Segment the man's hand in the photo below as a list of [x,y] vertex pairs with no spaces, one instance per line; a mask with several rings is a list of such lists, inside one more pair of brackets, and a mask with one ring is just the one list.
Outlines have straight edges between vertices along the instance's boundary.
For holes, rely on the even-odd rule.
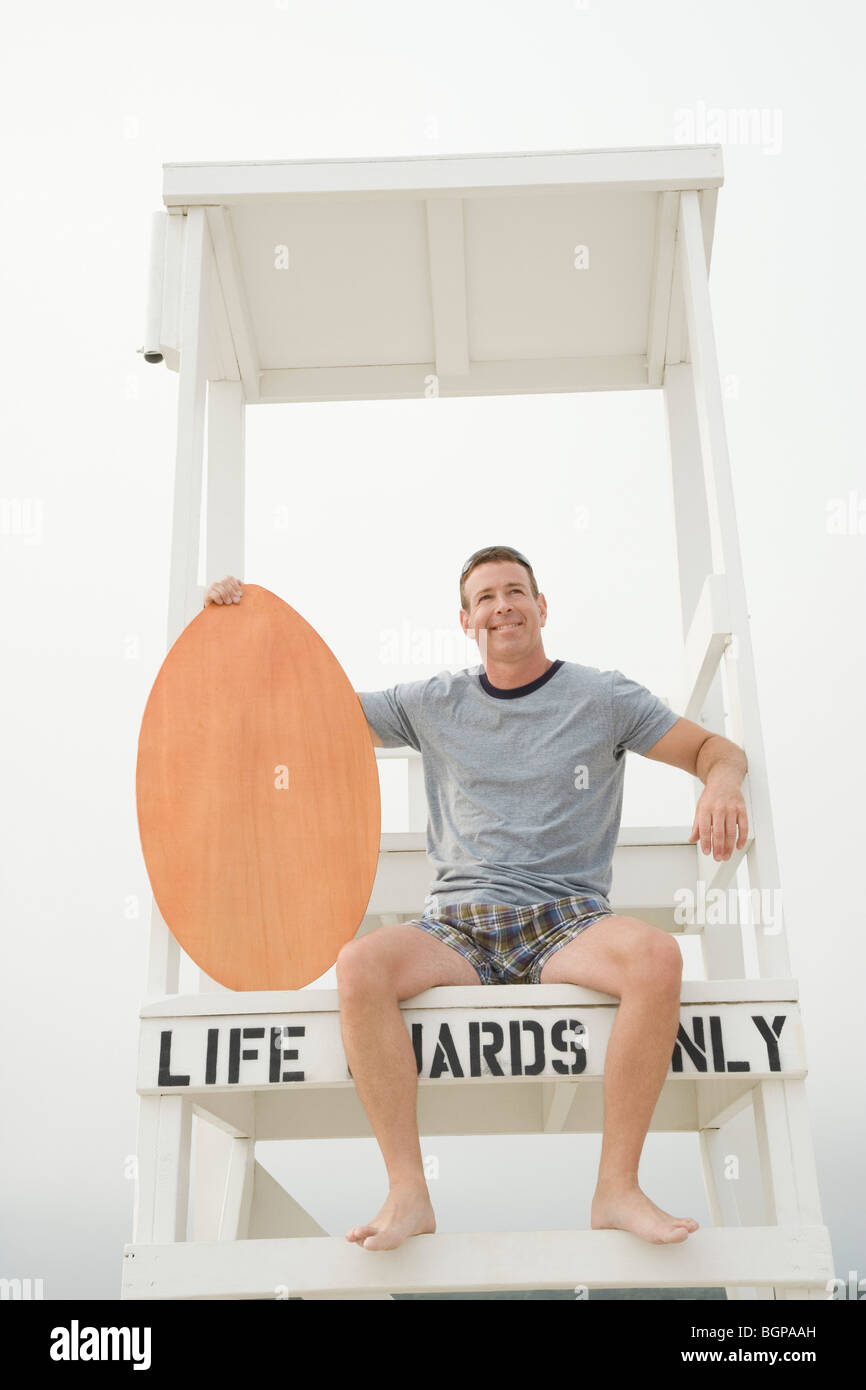
[[240,602],[242,594],[242,583],[231,575],[220,581],[217,581],[210,585],[205,593],[203,607],[207,606],[212,603],[218,605],[235,603]]
[[745,802],[737,783],[729,777],[713,777],[712,772],[697,803],[694,821],[689,843],[700,837],[701,850],[706,855],[712,854],[717,861],[724,861],[730,858],[734,848],[741,849],[747,840],[748,820]]

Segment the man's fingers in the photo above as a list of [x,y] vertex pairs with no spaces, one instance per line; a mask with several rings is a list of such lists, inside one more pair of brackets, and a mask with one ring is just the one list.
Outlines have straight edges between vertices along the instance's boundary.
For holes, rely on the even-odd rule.
[[705,855],[709,855],[712,851],[712,813],[706,810],[701,815],[699,824],[700,828],[701,849]]
[[737,814],[736,810],[732,808],[728,812],[725,819],[725,836],[724,859],[729,858],[735,848],[737,839]]
[[720,860],[728,859],[736,847],[741,849],[746,842],[748,832],[748,821],[744,808],[728,806],[715,809],[702,809],[695,817],[689,839],[689,844],[699,839],[702,853]]
[[240,601],[242,594],[242,587],[241,582],[229,576],[226,580],[216,582],[207,589],[203,606],[213,603],[222,605]]

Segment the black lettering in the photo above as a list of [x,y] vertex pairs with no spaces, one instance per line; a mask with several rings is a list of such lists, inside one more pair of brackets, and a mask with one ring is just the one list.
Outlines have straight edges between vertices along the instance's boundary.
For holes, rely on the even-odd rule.
[[741,1072],[750,1071],[750,1064],[746,1061],[731,1060],[726,1062],[723,1045],[722,1034],[722,1021],[720,1016],[710,1016],[710,1029],[715,1071]]
[[282,1049],[282,1041],[284,1036],[303,1036],[305,1030],[303,1026],[273,1026],[270,1030],[269,1063],[269,1082],[275,1083],[282,1081],[304,1081],[304,1071],[289,1072],[281,1073],[281,1064],[283,1060],[295,1060],[299,1056],[296,1049]]
[[206,1070],[205,1079],[206,1084],[215,1084],[217,1077],[217,1066],[219,1029],[214,1027],[207,1030]]
[[269,1083],[277,1083],[280,1079],[282,1028],[278,1026],[271,1026],[270,1031],[269,1058],[269,1068],[268,1077]]
[[772,1025],[768,1027],[766,1020],[763,1016],[752,1016],[752,1020],[757,1027],[767,1047],[770,1071],[781,1071],[780,1053],[777,1041],[786,1020],[786,1016],[775,1016]]
[[490,1033],[495,1041],[482,1043],[481,1052],[490,1074],[501,1076],[505,1074],[496,1058],[496,1054],[503,1049],[504,1037],[502,1026],[491,1020],[486,1020],[481,1025],[481,1031]]
[[232,1028],[228,1031],[230,1036],[229,1051],[228,1081],[231,1085],[237,1083],[239,1079],[240,1045],[241,1028]]
[[522,1076],[521,1059],[520,1020],[509,1020],[509,1026],[511,1057],[511,1076]]
[[170,1068],[170,1059],[172,1035],[171,1029],[160,1032],[160,1049],[158,1073],[158,1086],[167,1086],[190,1085],[190,1075],[172,1075]]
[[469,1024],[470,1062],[470,1076],[477,1077],[482,1076],[480,1033],[480,1023],[476,1020],[471,1020]]
[[681,1021],[678,1025],[677,1036],[674,1046],[671,1066],[674,1073],[680,1073],[684,1070],[681,1046],[685,1049],[698,1071],[703,1072],[708,1071],[704,1035],[704,1028],[703,1019],[697,1015],[692,1022],[694,1033],[694,1045],[684,1028]]
[[[288,1025],[283,1028],[284,1035],[290,1037],[303,1037],[305,1033],[305,1025]],[[304,1070],[282,1072],[282,1081],[303,1081],[305,1077]],[[281,1058],[286,1061],[297,1060],[299,1055],[297,1049],[283,1049]]]
[[411,1025],[411,1038],[416,1061],[416,1069],[419,1076],[421,1072],[423,1063],[423,1051],[422,1047],[423,1033],[423,1024],[414,1021]]
[[[560,1019],[555,1022],[552,1029],[552,1044],[560,1052],[570,1047],[574,1058],[572,1066],[556,1058],[552,1059],[552,1067],[558,1074],[577,1074],[585,1072],[587,1060],[585,1044],[582,1040],[585,1034],[585,1028],[581,1021],[573,1019]],[[566,1040],[564,1036],[567,1029],[571,1029],[574,1037]]]
[[521,1022],[523,1030],[531,1034],[534,1042],[534,1057],[531,1063],[527,1064],[524,1068],[524,1075],[536,1075],[543,1072],[545,1064],[545,1036],[543,1027],[538,1021],[525,1019]]
[[434,1079],[441,1075],[447,1064],[448,1068],[455,1077],[463,1077],[464,1073],[460,1064],[449,1026],[444,1022],[440,1027],[436,1048],[431,1066],[430,1076]]
[[[245,1038],[264,1038],[264,1027],[244,1027],[241,1034]],[[242,1060],[255,1060],[258,1056],[258,1049],[245,1049],[242,1053]]]

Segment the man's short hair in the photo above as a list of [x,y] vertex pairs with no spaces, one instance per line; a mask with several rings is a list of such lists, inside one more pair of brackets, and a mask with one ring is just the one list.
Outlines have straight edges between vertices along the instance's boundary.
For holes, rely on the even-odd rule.
[[463,567],[460,577],[460,597],[462,610],[469,612],[469,607],[465,590],[465,582],[471,572],[478,566],[487,562],[500,560],[517,562],[527,570],[532,596],[537,599],[539,591],[531,565],[524,555],[510,546],[489,546],[470,555]]

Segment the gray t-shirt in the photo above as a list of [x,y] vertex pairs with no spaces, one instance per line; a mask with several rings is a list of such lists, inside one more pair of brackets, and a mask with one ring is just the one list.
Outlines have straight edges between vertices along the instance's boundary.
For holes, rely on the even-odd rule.
[[386,747],[409,746],[421,752],[428,808],[427,853],[436,874],[423,910],[460,902],[526,905],[589,891],[608,901],[613,857],[621,820],[626,748],[644,754],[677,722],[678,716],[647,688],[622,674],[559,659],[538,679],[509,691],[492,687],[481,665],[359,695],[365,716]]

